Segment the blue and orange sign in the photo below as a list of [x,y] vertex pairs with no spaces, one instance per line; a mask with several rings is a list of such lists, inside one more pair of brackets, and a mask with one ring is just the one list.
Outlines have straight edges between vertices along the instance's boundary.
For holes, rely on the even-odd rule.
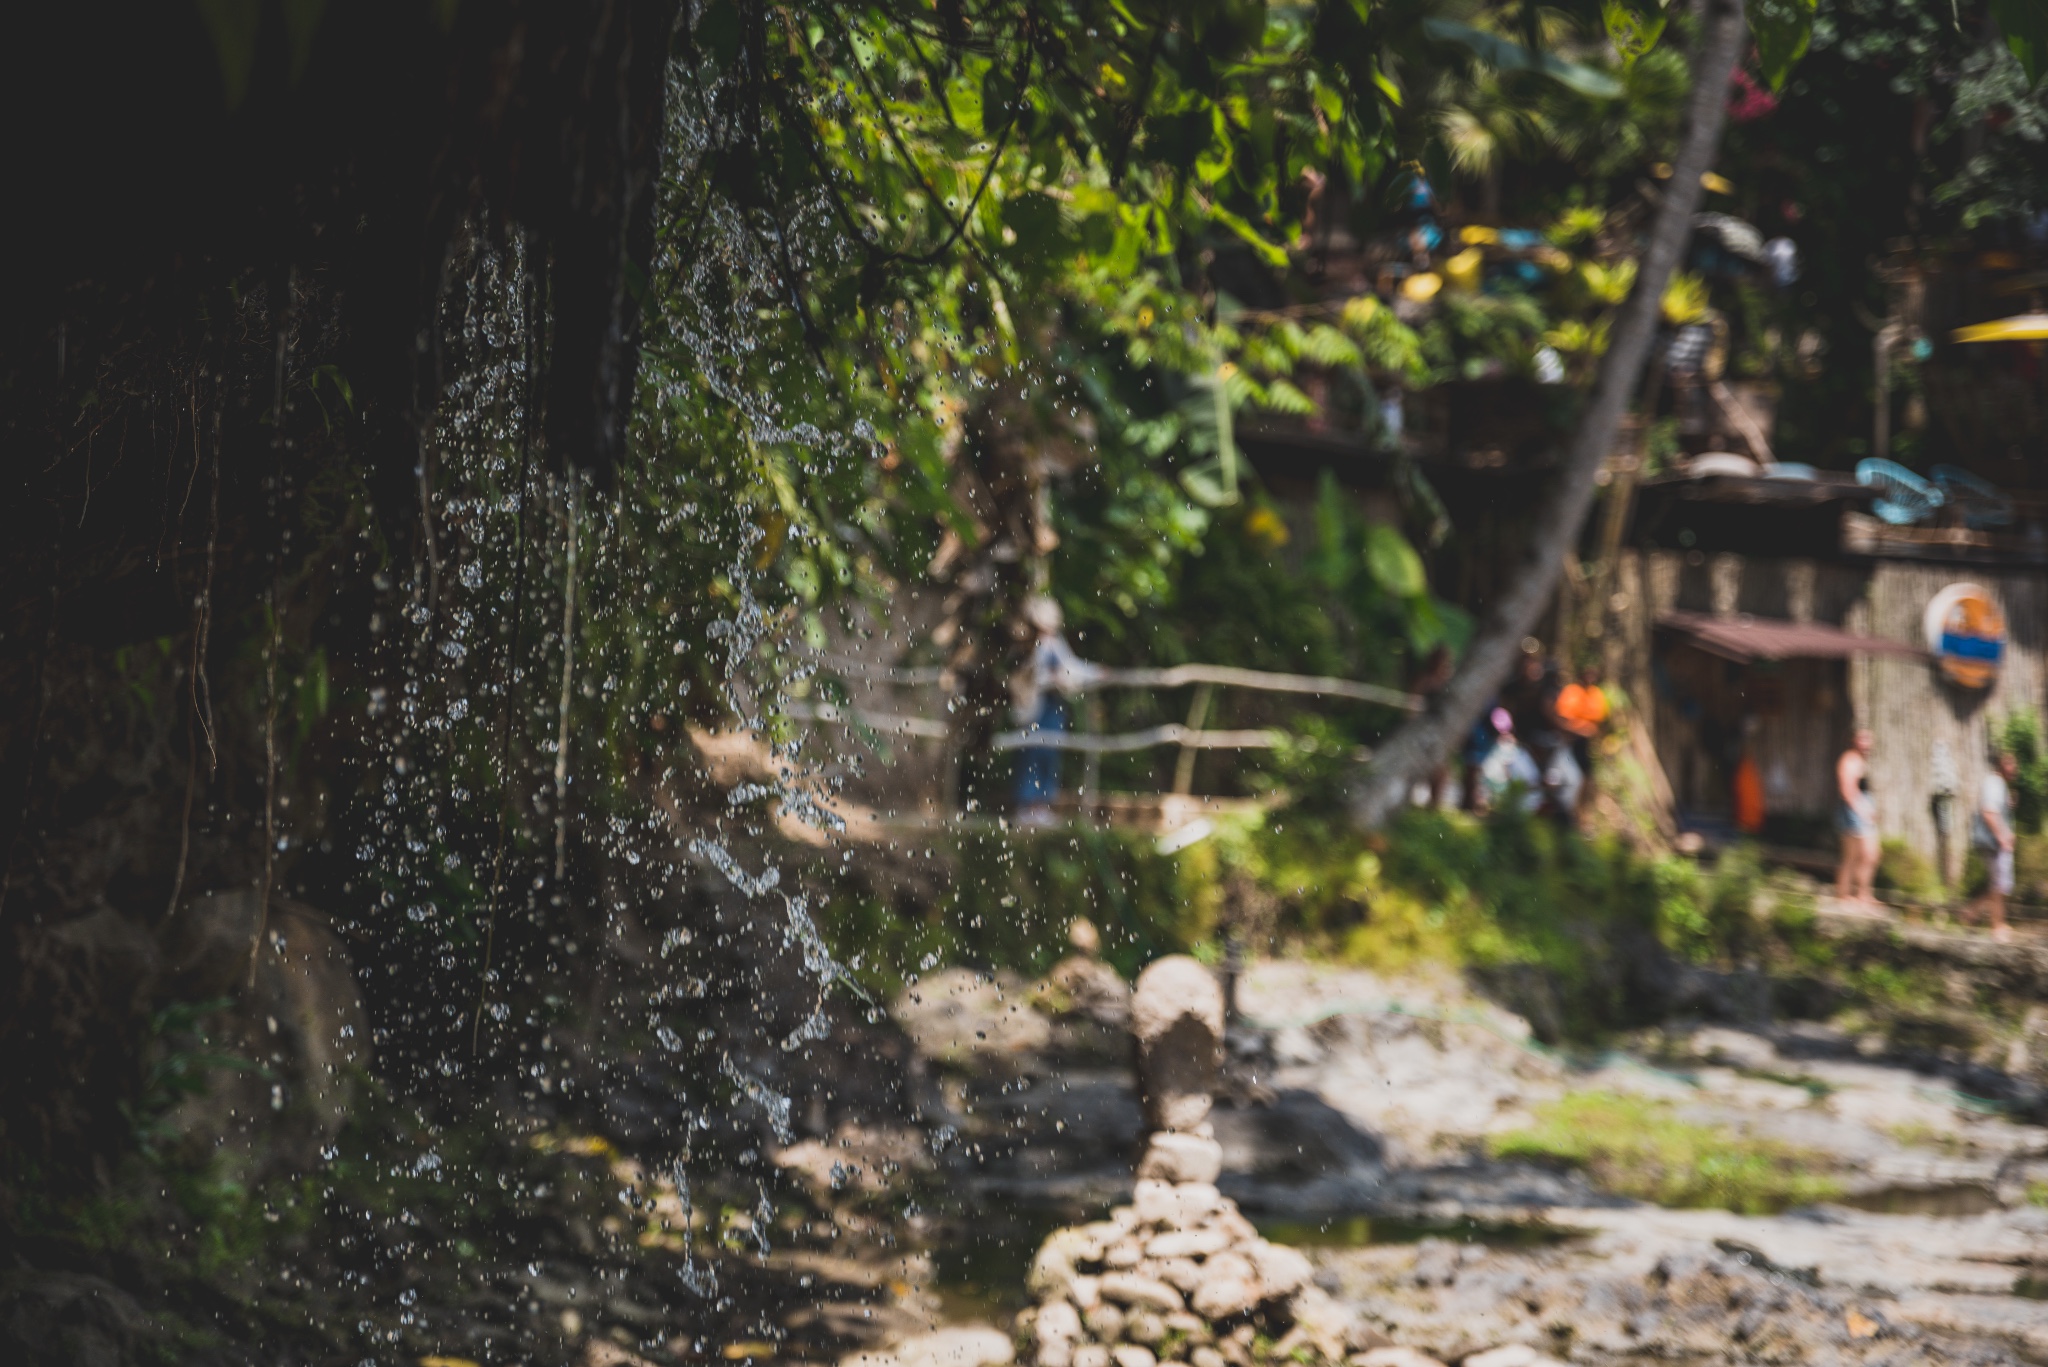
[[1962,583],[1946,587],[1929,602],[1924,621],[1928,649],[1944,677],[1963,688],[1987,689],[1995,682],[2001,665],[2008,631],[2002,612],[1986,590],[1974,584]]

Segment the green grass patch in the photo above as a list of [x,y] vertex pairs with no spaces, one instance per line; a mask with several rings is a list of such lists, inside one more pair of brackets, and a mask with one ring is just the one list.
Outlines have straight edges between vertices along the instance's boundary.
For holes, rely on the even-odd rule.
[[1570,1094],[1538,1108],[1534,1126],[1495,1137],[1488,1146],[1496,1158],[1567,1164],[1582,1169],[1605,1190],[1672,1208],[1720,1207],[1746,1214],[1770,1213],[1839,1196],[1843,1186],[1824,1155],[1771,1140],[1680,1119],[1667,1103],[1603,1091]]

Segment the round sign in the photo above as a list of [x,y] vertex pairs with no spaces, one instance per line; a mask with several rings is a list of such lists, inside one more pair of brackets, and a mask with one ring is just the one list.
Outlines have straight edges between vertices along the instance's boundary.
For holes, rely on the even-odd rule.
[[1942,674],[1953,683],[1971,689],[1987,689],[1996,679],[2006,644],[2006,624],[2002,613],[1987,591],[1975,584],[1961,583],[1945,587],[1929,602],[1924,621],[1927,647]]

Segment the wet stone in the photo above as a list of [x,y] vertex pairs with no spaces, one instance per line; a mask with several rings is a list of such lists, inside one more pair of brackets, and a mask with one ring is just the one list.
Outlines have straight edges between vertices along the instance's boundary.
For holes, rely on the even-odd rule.
[[1218,1079],[1224,1032],[1224,1010],[1221,989],[1210,971],[1191,957],[1176,954],[1154,961],[1137,979],[1131,1006],[1131,1028],[1136,1041],[1140,1092],[1148,1129],[1190,1132],[1207,1120]]

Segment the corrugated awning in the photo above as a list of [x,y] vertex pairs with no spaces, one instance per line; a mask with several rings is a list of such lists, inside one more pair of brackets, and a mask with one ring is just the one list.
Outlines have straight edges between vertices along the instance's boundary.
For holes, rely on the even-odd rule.
[[1808,659],[1838,659],[1858,655],[1924,656],[1924,650],[1907,643],[1856,634],[1828,624],[1742,616],[1725,618],[1675,610],[1659,616],[1657,626],[1686,635],[1696,647],[1741,663],[1763,660]]

